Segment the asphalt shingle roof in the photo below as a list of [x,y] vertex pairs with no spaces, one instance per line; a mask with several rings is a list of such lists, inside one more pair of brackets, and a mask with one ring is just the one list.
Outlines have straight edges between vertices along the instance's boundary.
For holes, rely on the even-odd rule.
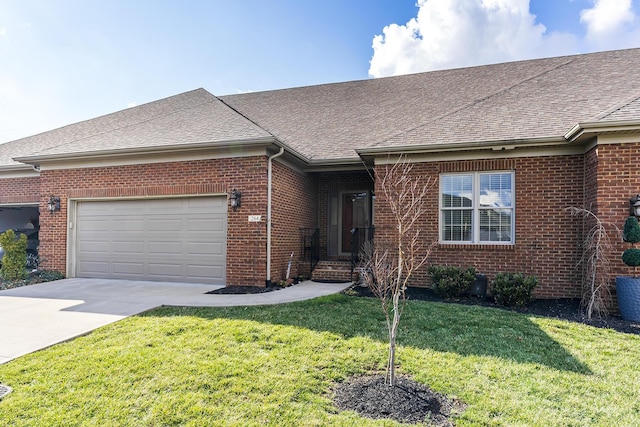
[[472,142],[561,137],[577,123],[589,120],[640,90],[640,49],[626,50],[515,62],[394,77],[257,93],[223,96],[222,100],[243,113],[284,142],[312,159],[355,158],[354,149],[393,146],[467,143]]
[[269,133],[235,112],[203,88],[192,91],[67,126],[47,132],[0,145],[0,165],[10,165],[15,163],[12,158],[33,155],[59,155],[152,147],[158,147],[211,142],[267,138],[272,137]]
[[13,158],[34,155],[67,155],[115,150],[162,147],[196,143],[275,138],[313,161],[358,160],[356,149],[470,143],[489,141],[533,140],[540,138],[560,138],[578,123],[598,120],[607,121],[640,119],[640,48],[617,51],[515,62],[383,78],[217,97],[200,88],[193,91],[0,145],[0,166],[15,165]]

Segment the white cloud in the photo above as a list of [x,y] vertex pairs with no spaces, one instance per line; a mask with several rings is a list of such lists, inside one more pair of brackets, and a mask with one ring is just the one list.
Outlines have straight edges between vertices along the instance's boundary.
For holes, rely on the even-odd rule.
[[7,32],[6,28],[0,27],[0,36],[5,36]]
[[633,11],[631,0],[595,0],[593,8],[581,11],[580,20],[586,27],[587,32],[586,37],[587,41],[597,46],[604,45],[609,45],[618,41],[623,43],[624,33],[633,32],[633,26],[636,21],[636,17]]
[[597,50],[627,47],[640,44],[640,32],[632,26],[636,23],[630,0],[595,0],[594,8],[581,11],[581,22],[586,26],[587,35],[583,41],[578,35],[565,32],[548,32],[543,23],[536,22],[536,16],[531,14],[528,0],[418,0],[418,15],[404,25],[392,24],[384,27],[382,34],[374,37],[373,42],[374,53],[370,63],[369,75],[376,77],[533,58],[555,56]]

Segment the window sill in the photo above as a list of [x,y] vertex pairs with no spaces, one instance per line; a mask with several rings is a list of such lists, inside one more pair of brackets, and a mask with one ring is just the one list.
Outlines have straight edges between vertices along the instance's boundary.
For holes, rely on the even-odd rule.
[[478,243],[479,244],[471,243],[458,243],[438,242],[438,248],[446,250],[448,249],[457,251],[461,249],[470,250],[487,250],[496,251],[500,250],[505,251],[510,251],[515,250],[516,245],[512,243],[502,244]]

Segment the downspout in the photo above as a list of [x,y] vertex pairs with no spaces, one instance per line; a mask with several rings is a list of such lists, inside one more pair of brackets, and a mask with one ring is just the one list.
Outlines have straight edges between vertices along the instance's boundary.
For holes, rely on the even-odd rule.
[[274,159],[284,154],[284,147],[280,147],[280,151],[273,155],[268,158],[268,178],[267,211],[267,248],[266,281],[267,287],[270,283],[271,273],[271,241],[272,219],[272,169],[273,159]]

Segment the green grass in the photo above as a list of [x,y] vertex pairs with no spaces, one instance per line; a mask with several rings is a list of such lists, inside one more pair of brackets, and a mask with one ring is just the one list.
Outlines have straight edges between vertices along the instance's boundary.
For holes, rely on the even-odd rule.
[[[391,426],[399,424],[389,420],[367,420],[352,412],[339,412],[331,403],[331,385],[350,376],[380,370],[386,359],[385,324],[377,300],[338,295],[282,306],[215,309],[163,308],[107,326],[81,338],[0,365],[0,382],[14,388],[0,403],[0,425],[15,426],[290,426]],[[495,309],[410,301],[401,324],[398,352],[400,371],[446,395],[464,400],[469,407],[455,419],[456,426],[640,426],[640,337],[557,320],[532,317]]]

